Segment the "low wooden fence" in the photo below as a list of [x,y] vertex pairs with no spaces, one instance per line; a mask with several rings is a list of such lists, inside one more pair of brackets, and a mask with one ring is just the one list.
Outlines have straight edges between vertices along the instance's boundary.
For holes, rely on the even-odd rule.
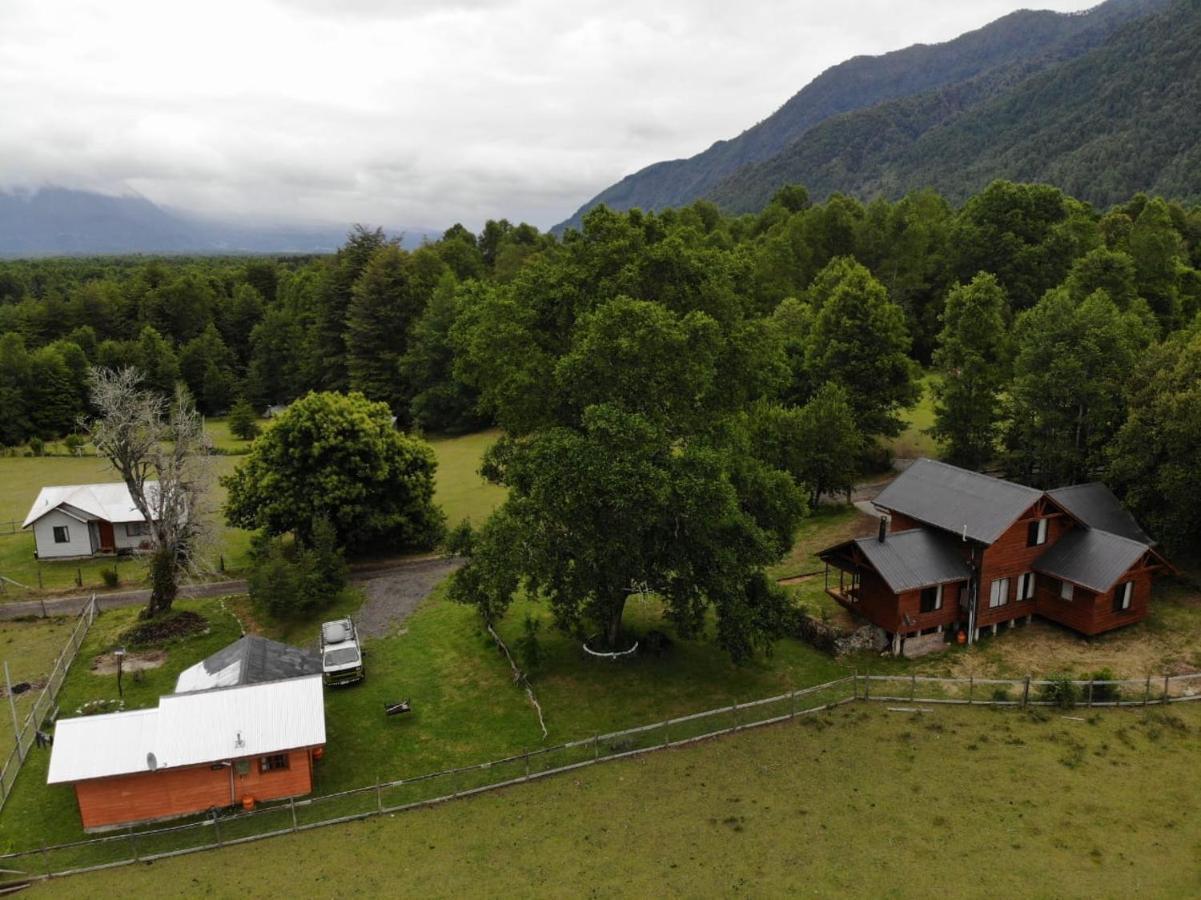
[[92,595],[85,604],[67,641],[56,660],[46,683],[37,696],[32,707],[23,719],[18,719],[14,699],[10,691],[8,698],[8,713],[13,716],[14,736],[14,745],[0,771],[0,810],[6,802],[29,750],[36,741],[37,732],[52,709],[67,672],[97,615],[96,596]]
[[750,728],[782,722],[852,702],[1033,706],[1063,705],[1074,698],[1080,705],[1103,706],[1147,705],[1201,700],[1201,675],[1117,681],[963,679],[911,676],[853,676],[753,702],[728,706],[536,750],[493,761],[405,779],[386,781],[344,792],[261,806],[258,810],[229,812],[164,828],[128,829],[87,840],[0,855],[0,868],[16,873],[19,880],[38,880],[172,857],[431,805],[643,753],[680,746]]

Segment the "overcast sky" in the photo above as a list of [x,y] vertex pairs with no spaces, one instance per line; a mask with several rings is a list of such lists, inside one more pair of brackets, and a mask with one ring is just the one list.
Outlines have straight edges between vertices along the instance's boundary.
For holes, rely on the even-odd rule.
[[[549,228],[611,182],[651,162],[693,154],[767,116],[821,71],[851,56],[950,39],[1019,7],[1019,0],[750,0],[714,2],[707,0],[429,0],[421,3],[378,0],[93,0],[0,0],[0,180],[5,186],[51,184],[142,194],[158,203],[228,217],[442,227],[459,219],[475,229],[487,218],[504,216]],[[1086,8],[1094,0],[1042,0],[1028,5],[1065,11]]]

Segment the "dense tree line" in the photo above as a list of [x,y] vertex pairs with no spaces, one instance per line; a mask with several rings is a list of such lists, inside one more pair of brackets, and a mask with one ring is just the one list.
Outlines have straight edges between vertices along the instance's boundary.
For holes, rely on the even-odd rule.
[[[164,395],[182,381],[206,415],[288,403],[312,390],[358,392],[388,407],[401,427],[453,433],[499,423],[509,436],[491,465],[495,479],[535,494],[538,486],[517,456],[554,446],[562,454],[665,453],[657,478],[683,477],[679,447],[706,447],[705,466],[728,487],[729,516],[750,515],[739,527],[759,530],[742,560],[760,560],[792,513],[755,505],[775,471],[790,478],[803,502],[847,487],[879,436],[899,433],[901,411],[918,398],[920,365],[935,370],[936,431],[952,460],[1048,485],[1122,472],[1122,490],[1149,523],[1159,514],[1146,483],[1157,464],[1132,459],[1135,450],[1172,455],[1196,436],[1152,396],[1190,366],[1197,342],[1187,340],[1201,308],[1201,209],[1141,195],[1103,212],[1048,186],[996,182],[957,209],[930,191],[865,204],[839,194],[814,205],[802,186],[785,187],[759,214],[729,217],[707,202],[654,214],[596,209],[560,240],[526,225],[490,221],[478,235],[457,225],[436,241],[409,252],[378,230],[357,228],[333,256],[283,259],[49,260],[0,263],[0,443],[11,446],[67,433],[86,410],[88,366],[135,366]],[[733,465],[740,455],[763,467],[757,474]],[[564,610],[564,620],[588,618],[588,611]],[[1147,433],[1145,442],[1130,436],[1133,421]],[[682,598],[680,616],[697,614]]]

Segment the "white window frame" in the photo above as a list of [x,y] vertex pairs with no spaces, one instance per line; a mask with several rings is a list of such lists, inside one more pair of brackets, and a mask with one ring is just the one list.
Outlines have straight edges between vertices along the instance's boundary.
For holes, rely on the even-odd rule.
[[1133,593],[1133,582],[1128,581],[1118,586],[1117,590],[1122,592],[1121,596],[1114,598],[1119,600],[1117,607],[1119,611],[1127,611],[1132,607]]
[[1061,581],[1060,598],[1065,601],[1070,602],[1074,601],[1074,585],[1068,581],[1064,580]]
[[1000,608],[1007,604],[1009,599],[1009,577],[1004,577],[991,580],[990,589],[989,608]]
[[[935,591],[935,598],[933,608],[926,613],[927,614],[939,611],[943,608],[943,585],[940,584],[932,586]],[[919,594],[919,614],[921,614],[920,603],[920,594],[931,588],[924,588]]]
[[[65,525],[52,526],[52,534],[54,543],[59,544],[70,543],[71,541],[69,531],[69,527]],[[61,530],[62,538],[58,537]]]
[[1025,601],[1033,599],[1035,595],[1035,575],[1031,572],[1021,574],[1018,578],[1017,589],[1017,601]]
[[148,536],[150,532],[148,523],[144,522],[127,522],[125,525],[125,533],[127,537],[133,537]]
[[1036,541],[1028,546],[1043,546],[1047,541],[1049,519],[1043,518],[1037,520]]

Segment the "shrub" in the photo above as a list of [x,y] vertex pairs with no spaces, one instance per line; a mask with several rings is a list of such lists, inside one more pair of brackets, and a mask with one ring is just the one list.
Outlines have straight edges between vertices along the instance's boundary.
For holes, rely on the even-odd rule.
[[253,440],[261,432],[256,420],[256,413],[252,405],[243,397],[235,403],[229,412],[228,423],[231,434],[242,440]]
[[248,582],[249,593],[253,600],[275,616],[283,618],[302,616],[330,605],[346,587],[348,577],[347,566],[338,546],[332,525],[326,519],[316,519],[311,526],[312,537],[307,545],[297,540],[289,541],[283,538],[273,538],[260,541],[255,548],[255,565]]
[[64,443],[70,455],[75,456],[82,456],[83,449],[86,444],[86,439],[81,435],[77,433],[73,433],[65,436]]
[[33,456],[37,457],[41,457],[45,455],[45,442],[42,438],[35,436],[28,441],[30,450]]
[[101,569],[100,573],[105,586],[111,588],[116,587],[119,583],[119,577],[115,566],[112,568],[107,568]]
[[1000,703],[1009,702],[1012,698],[1009,689],[1002,686],[994,687],[991,697],[993,702]]
[[[1093,683],[1091,696],[1092,702],[1103,703],[1119,702],[1121,698],[1120,686],[1116,684]],[[1092,673],[1084,677],[1095,682],[1108,682],[1117,680],[1111,669],[1106,668]]]
[[1080,691],[1069,675],[1058,674],[1050,676],[1046,684],[1041,687],[1039,697],[1041,701],[1050,703],[1061,709],[1072,709],[1077,705],[1080,699]]

